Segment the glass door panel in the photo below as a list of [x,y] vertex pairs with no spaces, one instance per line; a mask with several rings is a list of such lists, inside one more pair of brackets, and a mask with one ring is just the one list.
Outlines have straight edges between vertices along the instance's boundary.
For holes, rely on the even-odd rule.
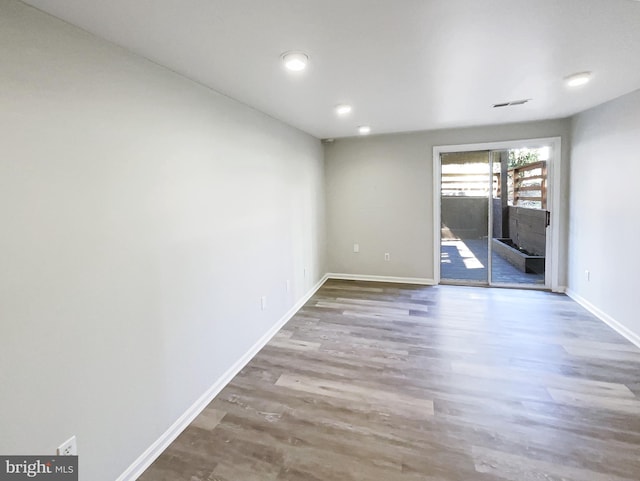
[[490,151],[474,151],[472,152],[446,153],[441,155],[441,242],[440,261],[441,281],[459,284],[489,284],[488,250],[489,220],[488,200],[493,188],[493,183],[490,168]]
[[491,152],[494,187],[491,202],[492,236],[490,248],[491,254],[491,284],[545,286],[545,276],[546,228],[548,219],[546,198],[547,186],[547,163],[549,156],[549,148],[532,149],[516,149]]

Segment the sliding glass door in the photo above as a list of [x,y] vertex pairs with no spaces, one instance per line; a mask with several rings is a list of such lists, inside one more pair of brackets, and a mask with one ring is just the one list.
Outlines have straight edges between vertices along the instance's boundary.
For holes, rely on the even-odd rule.
[[458,284],[546,287],[545,279],[547,240],[547,229],[550,214],[547,209],[547,163],[549,159],[549,147],[443,153],[440,157],[440,277],[442,282]]

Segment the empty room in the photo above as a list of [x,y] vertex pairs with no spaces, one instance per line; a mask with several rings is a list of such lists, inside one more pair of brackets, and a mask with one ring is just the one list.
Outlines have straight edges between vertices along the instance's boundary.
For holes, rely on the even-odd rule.
[[0,0],[0,478],[99,481],[635,481],[640,480],[640,325],[638,292],[640,217],[634,200],[640,181],[640,1],[634,0],[111,0]]

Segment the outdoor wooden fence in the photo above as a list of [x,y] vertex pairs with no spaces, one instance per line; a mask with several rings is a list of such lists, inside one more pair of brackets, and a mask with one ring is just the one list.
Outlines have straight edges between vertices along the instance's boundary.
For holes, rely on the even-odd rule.
[[[545,210],[547,205],[547,166],[546,161],[539,161],[530,164],[508,169],[507,177],[509,205],[541,209]],[[445,196],[486,197],[491,189],[494,198],[500,198],[503,191],[500,172],[495,172],[491,177],[491,182],[489,182],[489,174],[478,172],[470,173],[458,172],[452,173],[442,172],[441,194]]]

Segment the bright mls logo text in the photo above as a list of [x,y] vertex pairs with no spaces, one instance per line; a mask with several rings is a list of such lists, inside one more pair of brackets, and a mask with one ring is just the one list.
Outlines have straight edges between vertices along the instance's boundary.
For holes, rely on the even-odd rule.
[[12,463],[8,460],[6,460],[6,474],[26,474],[27,476],[32,478],[39,474],[52,474],[52,464],[49,460],[46,464],[39,460],[28,464],[26,460],[19,464]]
[[77,469],[78,465],[78,456],[0,456],[0,481],[13,481],[37,479],[52,481],[77,481],[78,477]]

